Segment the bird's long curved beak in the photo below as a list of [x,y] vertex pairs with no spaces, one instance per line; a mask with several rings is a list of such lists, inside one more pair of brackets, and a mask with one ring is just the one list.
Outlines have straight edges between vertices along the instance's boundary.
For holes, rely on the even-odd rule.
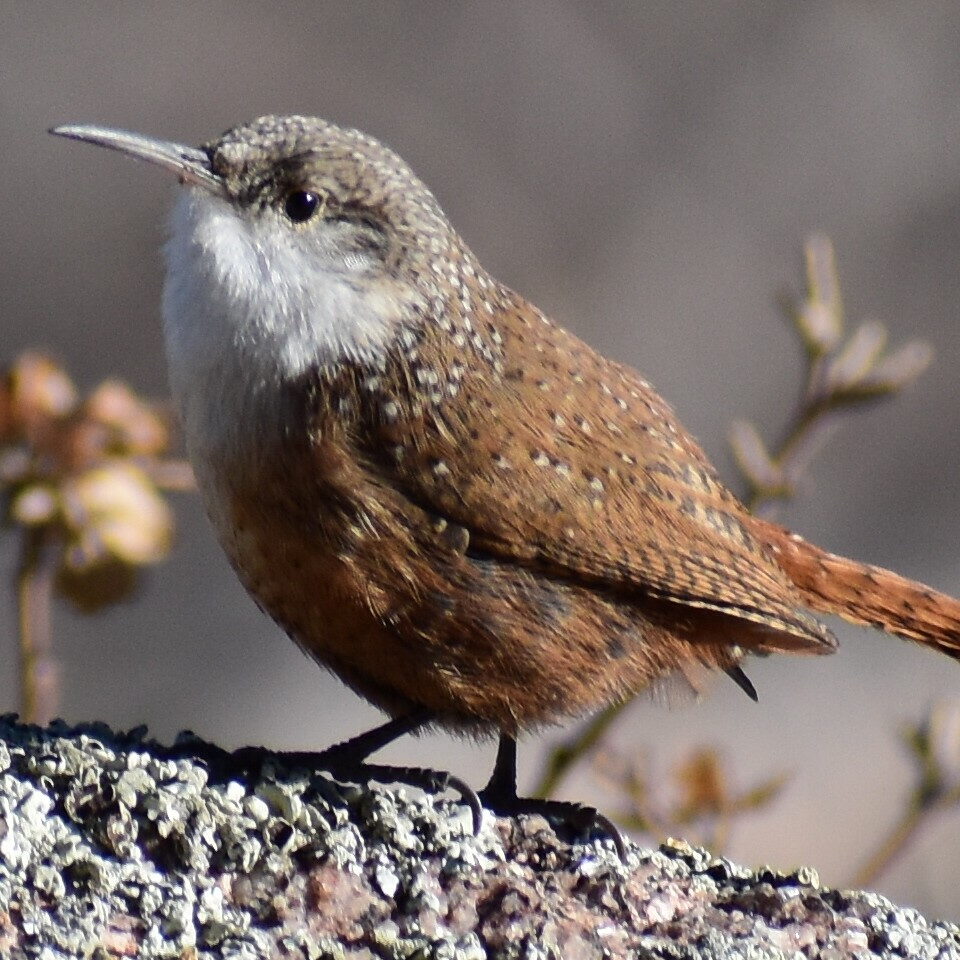
[[202,150],[125,131],[93,125],[63,125],[50,129],[50,133],[70,139],[99,145],[156,165],[173,172],[182,183],[194,184],[214,193],[221,194],[225,191],[223,180],[212,170],[209,156]]

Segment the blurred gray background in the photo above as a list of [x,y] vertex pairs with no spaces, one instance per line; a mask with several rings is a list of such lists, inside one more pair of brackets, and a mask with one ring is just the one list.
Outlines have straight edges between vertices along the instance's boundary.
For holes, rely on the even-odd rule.
[[[606,352],[639,367],[666,395],[732,483],[736,478],[725,441],[733,418],[753,418],[773,441],[796,398],[801,368],[794,336],[773,305],[777,288],[800,285],[800,247],[809,230],[822,228],[835,239],[849,315],[887,321],[895,340],[923,337],[936,346],[936,364],[908,393],[884,409],[853,420],[814,467],[814,484],[784,515],[785,522],[825,545],[960,593],[960,329],[960,6],[953,0],[622,2],[408,2],[6,3],[0,35],[0,155],[4,228],[0,233],[0,357],[5,365],[24,347],[44,346],[86,386],[116,374],[151,396],[166,390],[158,320],[164,221],[173,187],[153,170],[47,136],[51,123],[95,121],[195,143],[262,112],[310,112],[369,131],[395,147],[433,188],[455,223],[489,269]],[[639,701],[609,737],[616,750],[642,752],[666,775],[695,744],[716,744],[739,786],[783,770],[793,779],[773,807],[738,824],[730,852],[748,862],[816,865],[827,882],[841,885],[903,808],[911,772],[898,732],[938,698],[960,694],[960,666],[870,632],[840,627],[843,650],[832,659],[759,661],[749,670],[762,696],[755,706],[726,681],[701,705],[671,711]],[[248,600],[217,550],[195,498],[181,497],[178,542],[171,561],[149,575],[137,601],[93,619],[56,610],[56,637],[66,674],[63,713],[71,721],[102,719],[121,726],[145,722],[163,738],[186,726],[228,745],[317,748],[377,721],[375,713],[309,663]],[[960,815],[937,818],[880,884],[884,892],[938,915],[960,918]],[[493,750],[440,739],[396,745],[389,758],[448,765],[479,786],[488,774]],[[13,610],[9,597],[0,606],[7,667],[0,682],[3,708],[15,707]],[[521,754],[524,781],[533,783],[545,747],[558,733],[527,741]],[[611,807],[614,799],[587,774],[569,783],[566,793]],[[14,553],[0,542],[0,563],[8,576]]]

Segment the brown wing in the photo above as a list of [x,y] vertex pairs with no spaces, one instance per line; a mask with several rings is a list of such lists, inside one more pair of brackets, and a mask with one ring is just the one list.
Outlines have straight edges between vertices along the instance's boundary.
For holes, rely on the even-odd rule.
[[544,571],[558,578],[599,585],[616,593],[646,595],[764,625],[772,646],[795,649],[832,647],[829,633],[801,609],[802,601],[782,570],[742,523],[743,507],[720,483],[707,459],[654,390],[631,369],[612,363],[514,296],[497,317],[494,352],[477,346],[468,363],[444,341],[423,346],[415,364],[404,370],[402,379],[413,385],[406,415],[382,421],[366,453],[385,481],[421,507],[469,530],[471,551]]

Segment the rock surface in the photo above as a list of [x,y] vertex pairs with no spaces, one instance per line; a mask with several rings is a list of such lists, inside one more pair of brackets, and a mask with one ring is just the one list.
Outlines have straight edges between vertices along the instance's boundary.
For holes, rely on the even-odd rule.
[[632,846],[622,864],[608,839],[568,844],[542,818],[486,819],[475,837],[466,809],[450,800],[413,795],[407,790],[344,785],[266,752],[254,755],[256,772],[209,744],[187,737],[170,749],[145,739],[143,730],[119,735],[102,726],[33,728],[0,717],[0,957],[19,958],[297,958],[507,958],[583,960],[606,958],[824,958],[869,957],[960,958],[960,929],[901,908],[872,893],[824,890],[811,869],[787,875],[765,870],[754,872],[677,841],[653,851]]

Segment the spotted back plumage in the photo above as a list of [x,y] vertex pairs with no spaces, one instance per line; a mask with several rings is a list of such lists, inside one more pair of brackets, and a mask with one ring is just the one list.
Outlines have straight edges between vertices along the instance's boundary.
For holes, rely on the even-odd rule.
[[[385,480],[437,514],[469,530],[471,547],[504,563],[525,565],[562,579],[572,579],[638,602],[654,597],[765,626],[766,631],[743,631],[772,648],[815,649],[832,645],[828,632],[804,612],[801,597],[772,557],[743,523],[744,509],[718,479],[708,461],[652,387],[629,369],[610,363],[497,282],[466,279],[472,312],[447,319],[452,331],[433,332],[429,323],[414,349],[396,354],[389,375],[364,392],[370,421],[362,440],[365,454]],[[730,642],[739,640],[736,625],[730,624]]]

